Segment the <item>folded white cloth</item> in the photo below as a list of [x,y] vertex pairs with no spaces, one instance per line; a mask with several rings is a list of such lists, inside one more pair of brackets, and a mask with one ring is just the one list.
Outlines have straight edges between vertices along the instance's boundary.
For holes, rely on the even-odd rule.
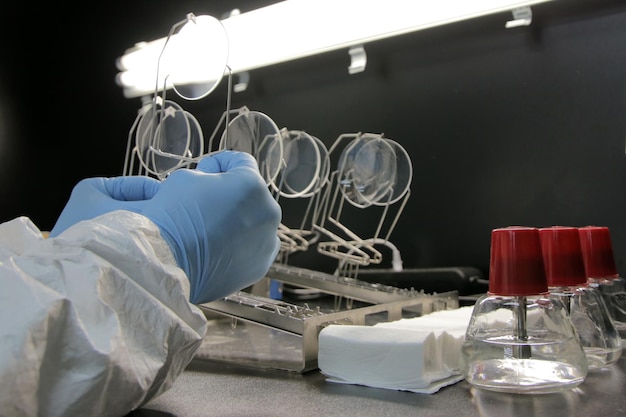
[[323,329],[319,335],[318,366],[329,382],[356,384],[380,388],[400,390],[431,394],[437,392],[441,387],[455,383],[463,379],[461,372],[461,346],[472,311],[472,306],[453,310],[445,310],[414,318],[382,323],[371,326],[343,325],[330,325]]

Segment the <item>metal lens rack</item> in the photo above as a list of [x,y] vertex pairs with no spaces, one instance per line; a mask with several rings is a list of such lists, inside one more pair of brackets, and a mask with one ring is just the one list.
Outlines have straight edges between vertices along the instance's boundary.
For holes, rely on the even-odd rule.
[[317,369],[318,335],[322,328],[331,324],[354,325],[368,325],[418,316],[445,309],[454,309],[459,307],[458,291],[452,291],[439,294],[429,294],[413,289],[403,289],[387,285],[372,283],[281,264],[274,264],[267,273],[265,281],[274,280],[301,287],[316,289],[329,297],[319,299],[319,305],[311,307],[308,303],[300,304],[274,299],[252,292],[242,291],[213,302],[199,305],[209,320],[209,329],[202,345],[196,355],[196,359],[216,360],[263,368],[279,369],[301,373]]

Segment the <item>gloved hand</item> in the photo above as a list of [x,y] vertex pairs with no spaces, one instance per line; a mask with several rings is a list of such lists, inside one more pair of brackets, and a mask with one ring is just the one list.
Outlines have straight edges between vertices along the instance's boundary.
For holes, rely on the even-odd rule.
[[49,236],[55,237],[77,222],[116,210],[127,210],[144,215],[158,226],[162,235],[171,248],[178,264],[188,276],[191,286],[190,302],[203,303],[225,296],[250,285],[262,278],[277,255],[280,244],[277,231],[281,218],[280,206],[273,198],[260,174],[254,157],[247,153],[234,151],[225,151],[203,158],[195,169],[179,169],[162,181],[142,176],[85,179],[76,185],[67,204]]

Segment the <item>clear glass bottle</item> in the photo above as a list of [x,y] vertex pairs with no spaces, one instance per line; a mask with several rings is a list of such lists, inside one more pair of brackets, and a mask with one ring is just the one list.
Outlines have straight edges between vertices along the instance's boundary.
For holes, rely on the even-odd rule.
[[617,273],[609,227],[603,226],[588,226],[578,228],[585,269],[589,284],[599,290],[604,299],[615,326],[622,338],[622,348],[626,348],[626,281]]
[[463,374],[468,383],[477,388],[493,391],[527,394],[560,392],[574,388],[583,382],[588,373],[588,361],[562,301],[549,295],[538,229],[533,227],[512,226],[492,230],[488,292],[476,301],[462,347]]
[[548,287],[551,296],[559,298],[565,304],[572,323],[577,332],[580,342],[587,357],[589,370],[602,369],[614,363],[620,358],[622,353],[621,340],[602,296],[598,290],[588,284],[584,266],[578,228],[562,226],[556,226],[539,229],[541,243]]

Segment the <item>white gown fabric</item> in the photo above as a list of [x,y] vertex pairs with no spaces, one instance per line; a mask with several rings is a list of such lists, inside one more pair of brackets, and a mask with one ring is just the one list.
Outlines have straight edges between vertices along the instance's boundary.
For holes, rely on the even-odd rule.
[[190,362],[206,331],[206,319],[201,311],[189,301],[189,280],[176,264],[169,245],[160,237],[158,227],[140,214],[118,211],[73,226],[54,239],[45,239],[35,225],[24,216],[0,225],[0,413],[4,417],[21,416],[122,416],[167,390]]

